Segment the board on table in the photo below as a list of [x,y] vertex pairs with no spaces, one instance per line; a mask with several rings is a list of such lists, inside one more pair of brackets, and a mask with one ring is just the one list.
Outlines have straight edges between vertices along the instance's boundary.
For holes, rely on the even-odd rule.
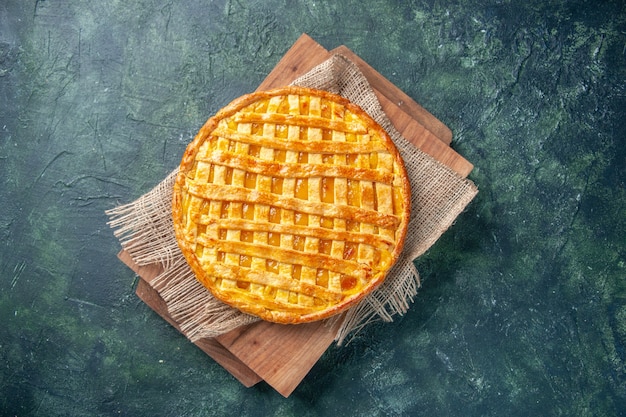
[[[202,339],[194,343],[247,387],[252,386],[263,380],[285,397],[291,394],[334,340],[339,320],[330,325],[325,321],[294,325],[285,325],[262,321],[233,330],[219,337]],[[381,75],[345,46],[328,51],[304,33],[287,52],[257,89],[262,90],[286,85],[336,53],[345,56],[357,65],[369,81],[384,110],[398,131],[418,148],[466,178],[474,166],[449,147],[453,135],[446,126]],[[162,272],[161,265],[137,266],[126,252],[122,251],[118,257],[140,277],[136,291],[137,295],[151,308],[180,331],[178,324],[169,316],[166,303],[151,285],[152,280]]]

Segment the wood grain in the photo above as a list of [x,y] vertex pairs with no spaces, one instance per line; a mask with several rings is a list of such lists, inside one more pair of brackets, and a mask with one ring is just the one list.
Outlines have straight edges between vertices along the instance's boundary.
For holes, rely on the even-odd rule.
[[288,397],[315,364],[331,343],[338,329],[339,319],[332,325],[327,321],[321,321],[297,325],[285,325],[270,323],[264,321],[247,326],[238,331],[231,332],[216,338],[222,345],[260,376],[271,386],[283,396]]

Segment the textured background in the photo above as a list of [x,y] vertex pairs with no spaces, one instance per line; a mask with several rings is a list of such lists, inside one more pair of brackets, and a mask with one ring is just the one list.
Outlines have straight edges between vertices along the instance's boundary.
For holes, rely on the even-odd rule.
[[[0,415],[256,416],[557,415],[625,415],[626,406],[626,10],[623,1],[479,1],[475,0],[351,1],[119,1],[3,0],[0,9],[0,312]],[[345,44],[454,130],[453,147],[477,166],[470,176],[481,191],[464,214],[427,254],[415,261],[424,283],[409,313],[392,323],[371,325],[344,348],[331,347],[291,397],[285,400],[264,383],[248,390],[153,313],[134,296],[135,276],[115,258],[119,246],[106,224],[105,210],[132,200],[150,189],[177,165],[187,143],[210,115],[235,97],[253,90],[303,31],[329,49]]]

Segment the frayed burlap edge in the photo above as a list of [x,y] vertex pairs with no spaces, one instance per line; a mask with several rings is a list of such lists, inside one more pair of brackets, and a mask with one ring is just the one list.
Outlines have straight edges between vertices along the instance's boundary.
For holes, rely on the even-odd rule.
[[[418,149],[399,133],[385,114],[367,80],[355,64],[343,56],[336,54],[291,84],[327,90],[345,97],[362,108],[389,133],[403,158],[411,184],[412,210],[403,253],[381,286],[345,314],[335,339],[341,345],[349,334],[354,334],[369,323],[376,320],[391,321],[394,315],[407,313],[419,286],[419,277],[413,261],[430,247],[453,222],[478,192],[472,181],[462,178],[452,170]],[[171,213],[172,186],[177,173],[177,169],[150,192],[131,203],[109,210],[110,224],[123,247],[138,265],[157,263],[162,265],[164,272],[150,283],[157,290],[168,306],[170,316],[178,323],[182,332],[192,341],[225,333],[238,327],[259,320],[226,305],[212,296],[195,278],[178,247],[174,234]]]

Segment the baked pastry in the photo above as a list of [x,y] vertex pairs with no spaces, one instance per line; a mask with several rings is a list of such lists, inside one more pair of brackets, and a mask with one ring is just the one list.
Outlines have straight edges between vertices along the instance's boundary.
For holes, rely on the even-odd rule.
[[352,306],[381,283],[401,252],[410,213],[410,189],[404,165],[390,137],[367,113],[344,98],[328,92],[299,87],[286,87],[241,96],[209,119],[186,149],[174,187],[173,220],[176,236],[181,250],[197,278],[218,299],[244,312],[278,323],[300,323],[327,318]]

